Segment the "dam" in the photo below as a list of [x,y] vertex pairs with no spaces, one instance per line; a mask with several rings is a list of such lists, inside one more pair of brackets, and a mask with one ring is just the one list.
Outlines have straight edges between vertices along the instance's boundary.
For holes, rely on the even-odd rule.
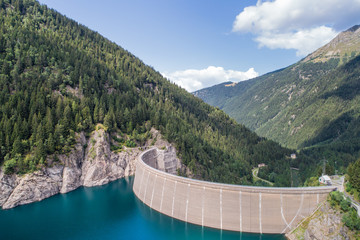
[[171,159],[166,160],[166,151],[153,148],[142,153],[137,160],[133,191],[139,199],[154,210],[174,218],[197,225],[225,230],[258,233],[287,233],[302,220],[313,212],[321,202],[325,200],[328,194],[337,188],[332,186],[320,187],[292,188],[258,187],[225,184],[196,180],[175,175],[174,164]]

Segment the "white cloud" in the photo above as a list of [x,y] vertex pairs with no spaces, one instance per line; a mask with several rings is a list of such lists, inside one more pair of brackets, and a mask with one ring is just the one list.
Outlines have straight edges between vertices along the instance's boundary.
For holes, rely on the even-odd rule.
[[265,33],[256,38],[256,41],[259,42],[260,47],[266,46],[271,49],[281,48],[284,49],[297,49],[297,56],[304,56],[312,52],[321,46],[326,44],[338,34],[331,28],[323,26],[319,27],[310,29],[300,30],[296,32],[274,34],[270,33]]
[[238,71],[234,70],[226,70],[222,67],[209,66],[208,68],[199,70],[194,69],[190,69],[181,71],[177,71],[169,73],[162,73],[163,76],[167,78],[171,81],[191,92],[204,88],[212,86],[223,82],[230,81],[237,82],[247,80],[258,76],[259,74],[252,67],[245,72]]
[[259,2],[254,6],[246,7],[236,18],[233,24],[233,32],[250,32],[257,36],[255,39],[261,47],[265,46],[270,48],[297,49],[297,54],[303,56],[313,51],[328,42],[338,34],[338,31],[356,24],[360,23],[360,0],[275,0],[273,1]]

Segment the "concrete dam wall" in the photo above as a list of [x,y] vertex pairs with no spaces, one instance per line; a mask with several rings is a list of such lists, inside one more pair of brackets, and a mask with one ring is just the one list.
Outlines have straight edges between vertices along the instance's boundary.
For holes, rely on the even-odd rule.
[[173,158],[166,159],[166,152],[153,148],[142,153],[137,161],[133,190],[137,197],[148,206],[164,214],[183,221],[203,226],[227,230],[258,233],[286,233],[303,219],[314,211],[320,202],[325,200],[329,192],[333,191],[335,187],[291,188],[257,187],[223,184],[202,181],[181,177],[156,169],[158,166],[168,165],[173,166]]

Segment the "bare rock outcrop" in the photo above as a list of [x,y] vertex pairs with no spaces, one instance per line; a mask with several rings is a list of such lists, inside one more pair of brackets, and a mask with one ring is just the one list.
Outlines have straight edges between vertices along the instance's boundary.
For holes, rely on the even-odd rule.
[[83,132],[77,136],[77,142],[74,148],[69,155],[64,154],[59,156],[60,161],[64,164],[62,184],[60,191],[60,193],[66,193],[75,189],[82,185],[80,178],[82,174],[81,168],[85,153],[84,147],[86,143],[86,138]]
[[3,209],[7,209],[15,207],[21,205],[33,202],[42,200],[56,194],[60,191],[62,179],[62,173],[63,167],[60,165],[51,168],[47,168],[43,170],[28,174],[21,178],[18,185],[16,186],[7,200],[3,205]]
[[83,186],[93,186],[102,185],[133,173],[134,172],[129,170],[125,171],[130,162],[134,162],[134,161],[141,151],[137,149],[130,149],[126,151],[118,153],[113,153],[110,149],[110,143],[109,136],[103,129],[99,129],[92,134],[88,143],[85,159],[82,166],[82,172],[81,181]]
[[[160,133],[156,129],[151,129],[152,137],[151,143],[149,142],[146,144],[151,147],[155,147],[158,149],[157,152],[158,153],[157,162],[156,168],[162,171],[164,171],[168,173],[177,175],[179,169],[182,174],[186,174],[186,176],[191,177],[189,178],[193,177],[193,173],[185,166],[177,156],[177,153],[175,147],[174,147],[167,141],[163,139]],[[135,170],[135,166],[133,169]]]
[[9,175],[5,175],[1,168],[0,170],[0,206],[4,204],[9,197],[13,191],[16,185],[18,184],[17,179],[18,179],[16,175],[15,174]]
[[[57,155],[58,162],[54,160],[54,156],[49,156],[47,160],[49,167],[43,169],[23,176],[11,175],[5,175],[0,168],[0,205],[4,209],[11,208],[20,205],[42,200],[58,193],[66,193],[76,189],[81,186],[85,186],[89,187],[93,186],[102,185],[123,177],[135,174],[136,157],[142,152],[142,148],[126,148],[120,152],[116,153],[110,150],[110,146],[111,140],[108,133],[100,127],[92,133],[87,140],[83,132],[76,135],[76,143],[74,149],[70,152],[66,154]],[[176,156],[176,150],[167,141],[163,140],[160,134],[157,130],[151,129],[152,136],[143,147],[145,149],[148,147],[153,146],[167,150],[160,151],[164,159],[171,159],[171,161],[163,161],[163,166],[166,171],[176,173],[176,169],[182,166],[179,159]]]
[[339,211],[332,209],[329,205],[329,203],[325,203],[319,210],[317,216],[310,221],[307,229],[305,230],[304,239],[307,240],[319,239],[324,240],[334,240],[349,239],[346,233],[347,231],[343,225],[341,220],[342,216]]
[[342,215],[340,211],[332,208],[328,202],[324,202],[326,203],[323,205],[306,221],[296,229],[286,235],[287,238],[293,240],[297,239],[312,240],[333,240],[350,239],[354,239],[350,233],[349,229],[342,223]]
[[177,157],[175,148],[170,145],[171,146],[167,146],[166,149],[157,151],[158,155],[157,160],[157,168],[162,171],[172,174],[177,174],[177,169],[181,168],[182,166],[179,158]]

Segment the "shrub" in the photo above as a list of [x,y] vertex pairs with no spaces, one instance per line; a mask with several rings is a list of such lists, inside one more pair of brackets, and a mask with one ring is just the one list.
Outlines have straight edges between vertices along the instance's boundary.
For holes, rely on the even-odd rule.
[[331,191],[330,196],[331,200],[330,201],[331,205],[334,206],[339,205],[342,200],[344,199],[343,194],[343,193],[336,191],[332,192]]
[[136,143],[132,142],[134,141],[128,140],[125,142],[125,146],[131,148],[136,147]]
[[4,164],[4,170],[5,174],[11,174],[15,173],[16,165],[17,167],[17,162],[15,158],[11,158],[13,159],[7,160]]
[[113,140],[119,143],[123,143],[125,140],[123,138],[119,138],[119,137],[113,135],[112,138]]
[[347,212],[351,207],[351,202],[347,199],[342,199],[340,203],[340,208],[345,212]]
[[360,219],[357,214],[355,210],[353,209],[349,210],[351,211],[345,213],[343,216],[342,220],[347,227],[351,230],[360,230]]
[[346,192],[350,192],[352,188],[351,184],[348,182],[346,184]]
[[122,145],[118,146],[114,145],[111,145],[110,148],[110,150],[115,152],[122,149]]
[[318,178],[319,177],[312,177],[308,179],[307,179],[304,184],[304,186],[310,186],[308,187],[313,186],[320,186],[320,184]]

